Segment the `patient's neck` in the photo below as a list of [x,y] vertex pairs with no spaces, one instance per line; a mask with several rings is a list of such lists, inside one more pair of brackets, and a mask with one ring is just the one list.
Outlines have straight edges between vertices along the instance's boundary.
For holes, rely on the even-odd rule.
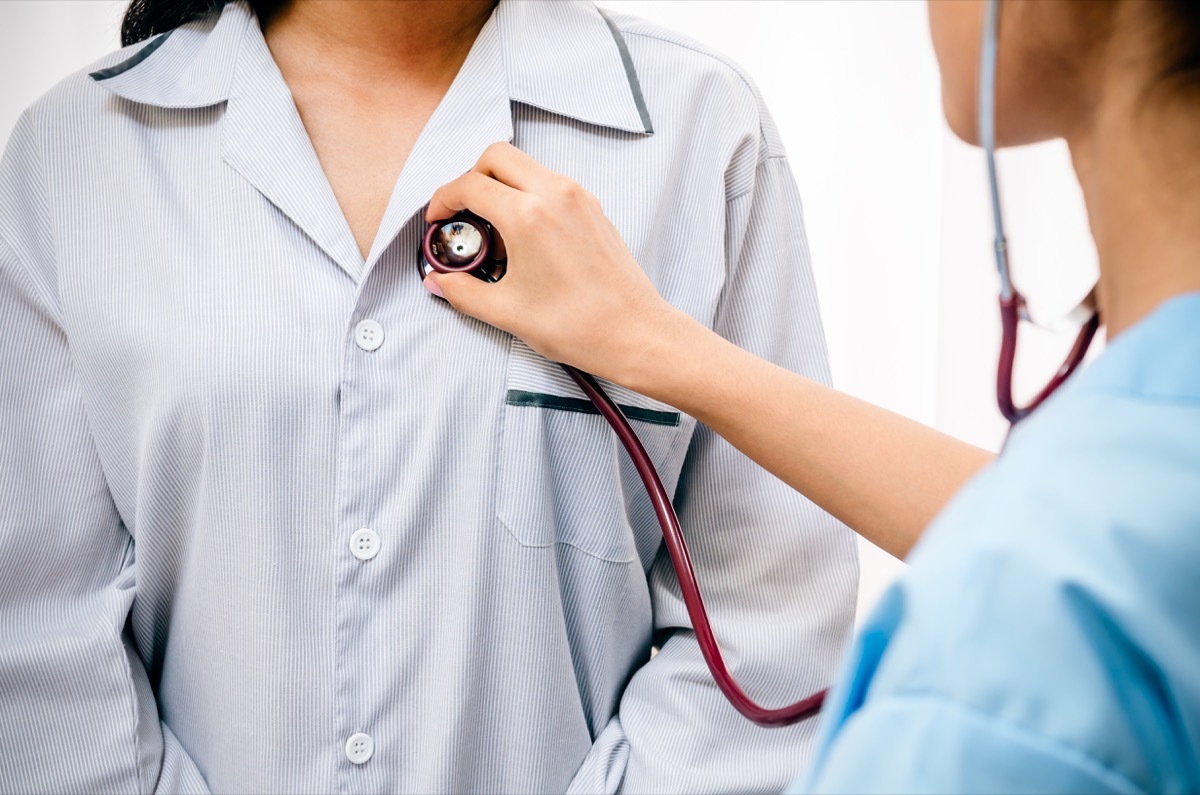
[[264,32],[274,51],[284,49],[293,54],[289,65],[294,73],[304,67],[375,84],[397,82],[446,86],[454,77],[495,5],[495,0],[292,0],[263,22]]

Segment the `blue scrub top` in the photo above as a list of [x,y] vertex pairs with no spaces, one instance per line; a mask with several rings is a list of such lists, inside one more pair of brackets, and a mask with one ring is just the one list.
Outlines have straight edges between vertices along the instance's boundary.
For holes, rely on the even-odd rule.
[[929,530],[911,558],[911,570],[888,592],[856,640],[844,678],[827,703],[818,754],[800,789],[817,792],[1200,792],[1200,293],[1174,299],[1116,339],[1098,360],[1015,431],[997,462],[963,489]]

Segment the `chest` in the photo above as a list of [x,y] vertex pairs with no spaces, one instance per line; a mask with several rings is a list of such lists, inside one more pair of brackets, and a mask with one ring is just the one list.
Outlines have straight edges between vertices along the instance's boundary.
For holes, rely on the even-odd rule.
[[[89,330],[85,337],[102,372],[130,385],[158,382],[157,395],[196,398],[195,389],[239,404],[247,394],[307,400],[305,385],[315,385],[323,402],[337,389],[331,385],[355,352],[353,332],[360,320],[373,319],[386,327],[386,352],[368,359],[379,370],[394,350],[399,383],[426,383],[433,375],[450,390],[481,383],[477,369],[453,370],[443,359],[425,361],[429,350],[482,352],[497,341],[488,330],[432,301],[416,279],[416,253],[423,228],[418,200],[389,225],[390,240],[360,282],[337,256],[345,233],[327,221],[339,208],[324,200],[321,179],[328,179],[363,250],[370,249],[392,193],[425,199],[439,186],[462,172],[442,156],[461,147],[477,153],[495,138],[481,134],[463,143],[448,122],[428,121],[438,97],[414,97],[393,114],[388,103],[351,101],[339,112],[323,87],[309,95],[302,86],[295,92],[306,130],[242,157],[230,148],[232,121],[218,107],[155,145],[154,157],[167,165],[163,171],[107,170],[91,159],[57,163],[89,196],[91,180],[130,201],[80,204],[63,208],[60,285],[72,328]],[[516,104],[512,110],[513,143],[549,168],[573,177],[593,193],[666,299],[697,318],[712,319],[724,276],[724,195],[720,170],[699,166],[710,179],[691,179],[689,152],[662,139],[628,139]],[[149,160],[143,141],[133,139],[113,156],[123,161]],[[179,212],[170,223],[158,223],[164,194]],[[96,247],[94,243],[120,229],[119,247]],[[323,161],[319,170],[305,151],[309,143]]]
[[[427,294],[416,277],[415,256],[424,227],[417,202],[397,220],[394,236],[360,279],[337,264],[341,231],[325,223],[335,208],[322,199],[322,174],[304,159],[308,142],[296,135],[246,157],[230,149],[232,121],[215,107],[207,120],[154,144],[167,172],[103,171],[93,162],[62,162],[74,180],[93,179],[131,201],[65,207],[59,288],[83,388],[109,428],[100,453],[126,478],[122,508],[132,517],[147,456],[168,455],[190,483],[211,483],[214,495],[234,493],[245,483],[262,484],[265,472],[291,472],[291,462],[309,462],[311,493],[328,497],[334,483],[355,484],[353,493],[394,494],[405,526],[432,526],[423,510],[449,511],[437,494],[475,494],[463,511],[496,511],[516,544],[541,549],[559,536],[605,560],[629,561],[657,537],[654,522],[641,516],[632,531],[614,494],[636,493],[634,475],[624,470],[612,435],[597,416],[507,403],[511,392],[577,398],[555,364],[533,356],[501,332],[462,316]],[[511,116],[514,143],[546,166],[576,178],[596,196],[666,298],[698,318],[712,318],[724,267],[720,170],[707,183],[687,179],[679,150],[647,139],[635,146],[518,105]],[[461,171],[443,156],[463,147],[478,152],[493,138],[480,134],[469,139],[434,119],[423,134],[437,146],[416,145],[414,127],[346,112],[330,116],[309,112],[305,125],[332,187],[357,174],[378,191],[375,212],[382,212],[391,196],[425,196]],[[642,428],[643,442],[668,478],[678,472],[688,434],[686,420]],[[568,502],[574,519],[531,510],[559,492],[593,497]],[[164,193],[178,202],[179,223],[153,223]],[[362,346],[356,329],[366,320],[382,330],[382,344]],[[372,150],[386,155],[395,174],[373,177]],[[458,514],[441,516],[436,525],[475,528],[478,522]],[[617,402],[668,413],[668,407],[644,405],[636,394],[612,393]],[[121,229],[121,246],[97,247],[91,241]],[[124,159],[145,158],[142,141],[130,139]],[[280,476],[274,482],[282,499],[294,492],[290,479]],[[595,533],[595,517],[603,515],[617,532]],[[339,139],[367,149],[342,152]],[[368,516],[347,526],[369,526]]]
[[296,81],[292,87],[293,98],[316,155],[364,259],[369,253],[399,175],[425,125],[436,108],[441,96],[435,91],[420,87],[347,93],[335,84],[316,81]]

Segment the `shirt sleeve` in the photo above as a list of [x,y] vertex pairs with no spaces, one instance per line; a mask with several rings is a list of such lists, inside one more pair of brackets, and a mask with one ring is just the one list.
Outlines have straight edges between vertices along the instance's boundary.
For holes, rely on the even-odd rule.
[[[676,496],[676,505],[718,641],[739,683],[758,703],[772,708],[787,705],[827,686],[852,623],[857,589],[857,548],[851,532],[702,425],[692,439]],[[628,792],[757,792],[782,790],[802,765],[813,740],[812,719],[787,728],[760,728],[737,713],[720,692],[704,662],[666,552],[662,549],[650,575],[659,653],[633,676],[620,704],[620,723],[629,746],[623,789]],[[727,278],[713,327],[721,334],[751,352],[812,379],[828,383],[827,359],[798,193],[786,159],[774,156],[755,165],[752,188],[726,203]]]
[[1140,792],[1132,782],[1072,749],[937,696],[908,696],[869,701],[866,707],[852,715],[841,728],[837,740],[798,792],[833,793],[886,793],[909,792],[942,793],[1088,793],[1095,795]]
[[203,779],[170,731],[161,724],[149,679],[127,629],[127,618],[137,591],[135,544],[119,517],[106,483],[72,364],[65,331],[54,307],[54,288],[33,260],[48,257],[53,243],[36,174],[39,155],[28,114],[17,127],[0,169],[0,424],[0,658],[0,791],[11,792],[207,792]]

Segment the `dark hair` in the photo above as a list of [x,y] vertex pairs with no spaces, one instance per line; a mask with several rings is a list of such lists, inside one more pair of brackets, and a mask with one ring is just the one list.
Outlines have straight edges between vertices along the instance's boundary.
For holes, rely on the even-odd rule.
[[[121,33],[121,45],[126,46],[142,41],[160,33],[168,31],[221,9],[229,0],[131,0],[122,20]],[[250,5],[260,19],[264,19],[283,5],[286,0],[249,0]]]

